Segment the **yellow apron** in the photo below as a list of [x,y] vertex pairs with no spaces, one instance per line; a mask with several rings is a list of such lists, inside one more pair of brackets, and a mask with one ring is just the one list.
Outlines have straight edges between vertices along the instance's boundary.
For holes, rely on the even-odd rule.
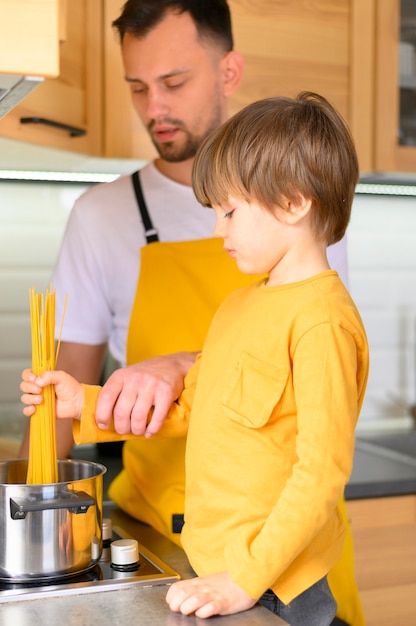
[[[235,262],[223,250],[223,241],[216,238],[182,242],[155,242],[141,248],[141,269],[130,324],[127,345],[127,365],[149,358],[181,351],[200,351],[214,312],[225,297],[234,289],[251,283],[256,277],[244,275],[238,269]],[[120,507],[135,518],[147,523],[180,546],[180,534],[173,532],[175,521],[182,516],[184,507],[185,464],[185,439],[138,438],[126,441],[123,447],[123,469],[110,486],[109,495]],[[331,588],[339,607],[336,615],[352,626],[364,626],[364,621],[354,575],[353,548],[348,519],[344,515],[347,528],[347,538],[342,559],[328,577]]]

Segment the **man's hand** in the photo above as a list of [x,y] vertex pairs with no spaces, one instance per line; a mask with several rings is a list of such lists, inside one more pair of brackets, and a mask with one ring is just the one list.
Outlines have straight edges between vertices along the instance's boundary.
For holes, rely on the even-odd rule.
[[248,610],[257,602],[245,593],[231,578],[227,572],[175,582],[167,592],[166,600],[171,610],[186,615],[194,614],[200,618],[207,618],[216,615],[226,615]]
[[[170,355],[153,358],[128,367],[116,370],[105,383],[98,399],[96,410],[96,421],[100,428],[106,428],[110,425],[111,417],[114,416],[114,429],[120,434],[131,433],[150,437],[158,431],[166,417],[172,403],[178,398],[182,391],[184,378],[189,368],[195,361],[196,353],[178,353]],[[150,421],[148,416],[153,409]]]

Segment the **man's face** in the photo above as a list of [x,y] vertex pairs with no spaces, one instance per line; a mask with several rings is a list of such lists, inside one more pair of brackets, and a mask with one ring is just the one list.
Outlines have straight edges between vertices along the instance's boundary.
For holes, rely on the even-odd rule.
[[219,126],[227,117],[226,97],[223,92],[224,71],[223,66],[226,54],[212,43],[198,41],[196,28],[189,13],[177,14],[169,13],[156,27],[141,39],[126,33],[123,40],[122,49],[125,77],[130,86],[134,106],[161,157],[170,162],[179,162],[193,158],[200,144],[207,134]]

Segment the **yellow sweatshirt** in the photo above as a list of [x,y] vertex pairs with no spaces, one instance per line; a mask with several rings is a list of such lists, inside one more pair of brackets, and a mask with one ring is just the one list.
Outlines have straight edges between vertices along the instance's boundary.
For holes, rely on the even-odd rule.
[[[161,436],[183,435],[187,428],[185,518],[182,543],[192,566],[199,576],[228,570],[234,581],[253,598],[258,598],[269,587],[286,604],[327,573],[341,557],[344,529],[338,506],[352,468],[355,427],[363,399],[368,373],[368,348],[364,328],[355,306],[335,271],[330,270],[305,281],[269,288],[262,282],[234,292],[222,304],[212,322],[201,357],[188,373],[185,390],[162,428]],[[94,401],[83,412],[78,441],[94,440]]]

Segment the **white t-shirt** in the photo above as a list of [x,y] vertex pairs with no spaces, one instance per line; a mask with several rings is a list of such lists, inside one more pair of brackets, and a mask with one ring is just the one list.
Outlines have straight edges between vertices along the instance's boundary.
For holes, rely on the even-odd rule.
[[[146,244],[144,230],[134,192],[131,176],[125,175],[112,182],[94,186],[82,195],[76,202],[69,217],[57,263],[53,274],[52,283],[56,291],[56,320],[59,328],[66,293],[68,297],[62,336],[63,341],[94,345],[108,342],[110,353],[124,366],[128,327],[136,290],[140,266],[140,249]],[[196,200],[191,187],[179,184],[164,176],[150,163],[141,170],[140,178],[144,196],[152,222],[158,233],[160,241],[182,241],[212,237],[215,221],[215,212],[202,206]],[[346,238],[328,249],[329,262],[346,283],[347,277]]]

